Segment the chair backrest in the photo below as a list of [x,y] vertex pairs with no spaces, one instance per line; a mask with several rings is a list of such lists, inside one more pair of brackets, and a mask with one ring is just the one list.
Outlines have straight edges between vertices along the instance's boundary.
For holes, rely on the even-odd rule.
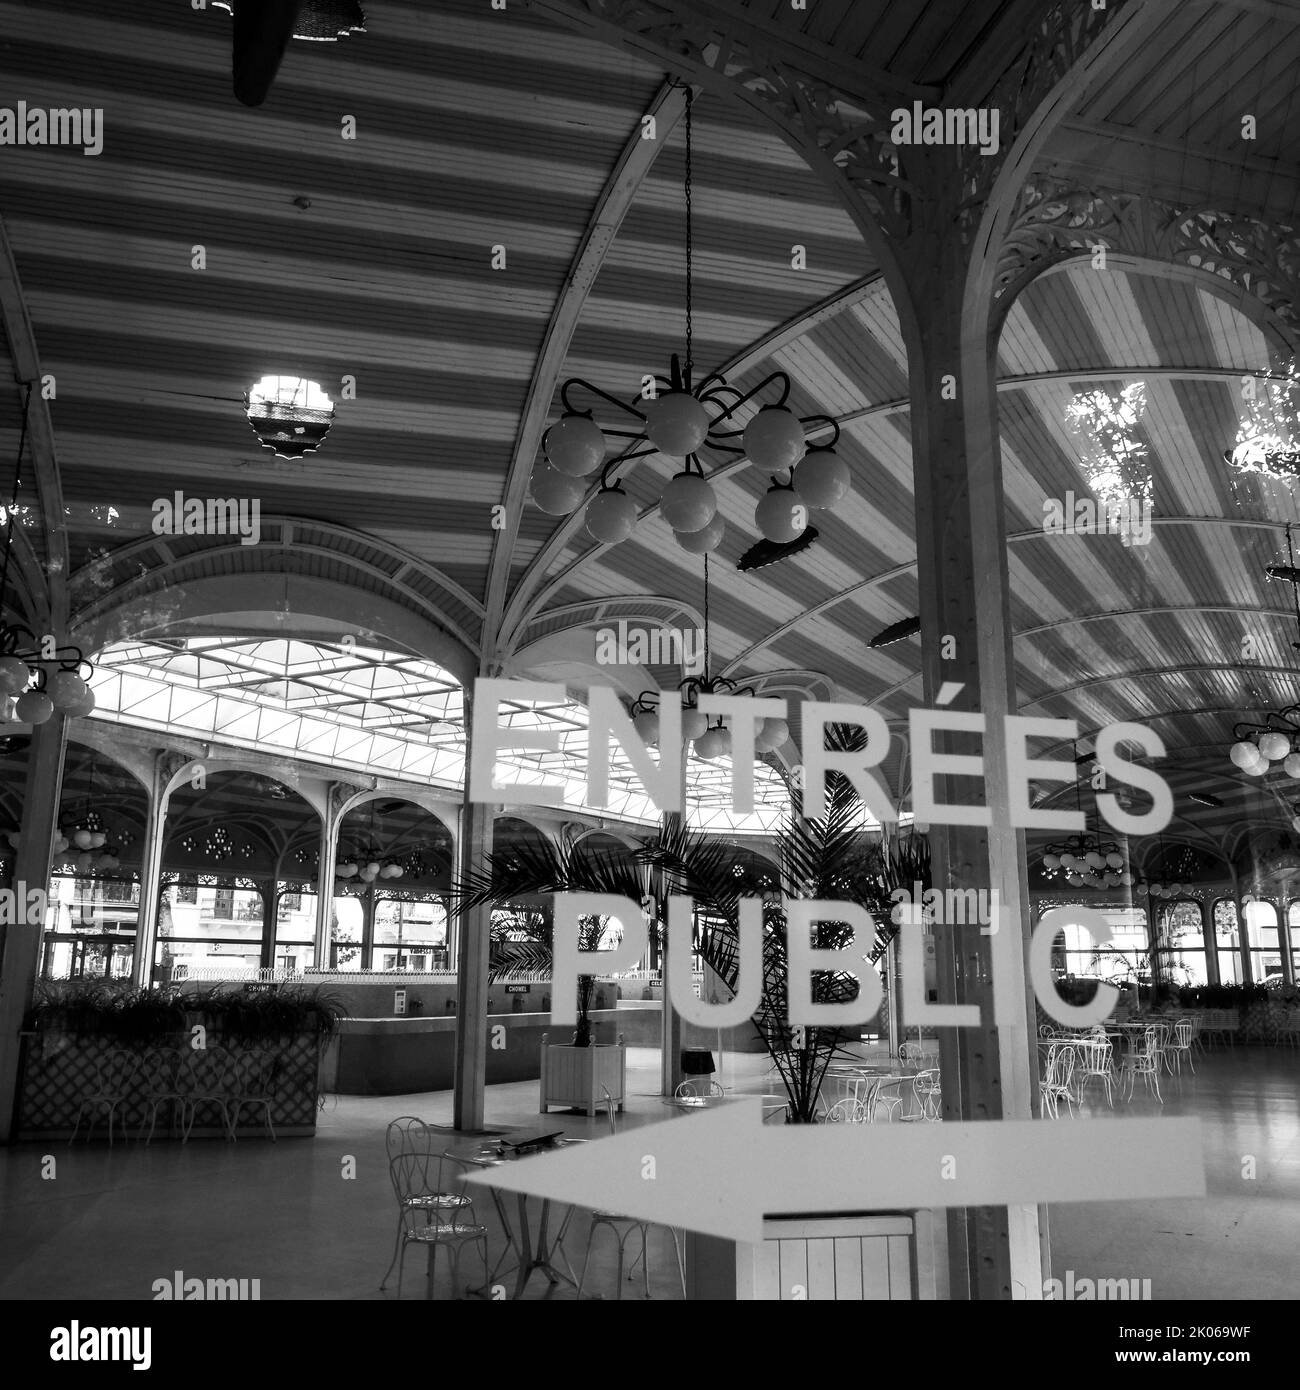
[[1190,1049],[1193,1035],[1193,1026],[1189,1020],[1184,1019],[1175,1024],[1174,1033],[1176,1044],[1179,1049]]
[[940,1070],[935,1068],[918,1071],[914,1083],[918,1092],[929,1093],[937,1093],[940,1088]]
[[688,1080],[684,1080],[677,1087],[674,1093],[675,1098],[699,1098],[699,1093],[693,1081]]
[[1047,1068],[1046,1083],[1055,1086],[1068,1086],[1073,1072],[1076,1055],[1075,1044],[1055,1044],[1049,1049]]
[[156,1048],[147,1052],[140,1061],[140,1073],[146,1092],[150,1095],[160,1095],[178,1092],[184,1057],[176,1048]]
[[129,1086],[141,1062],[138,1054],[122,1049],[114,1049],[99,1059],[96,1070],[97,1084],[101,1093],[108,1094],[121,1093]]
[[386,1147],[390,1162],[400,1154],[414,1152],[427,1154],[432,1151],[432,1136],[425,1122],[417,1117],[411,1116],[402,1116],[388,1123],[386,1131]]
[[1078,1059],[1082,1065],[1082,1070],[1087,1073],[1098,1074],[1109,1073],[1111,1067],[1112,1043],[1103,1036],[1099,1038],[1091,1038],[1077,1045]]
[[865,1107],[862,1103],[853,1097],[846,1097],[836,1102],[827,1113],[825,1123],[864,1123],[866,1119]]
[[192,1049],[189,1061],[189,1069],[194,1090],[212,1095],[228,1090],[232,1084],[231,1067],[232,1061],[231,1056],[225,1048]]
[[1055,1038],[1058,1034],[1057,1028],[1050,1024],[1044,1024],[1039,1027],[1038,1034],[1040,1038],[1045,1039]]
[[440,1156],[428,1151],[407,1150],[399,1153],[391,1158],[389,1164],[390,1179],[399,1204],[403,1206],[413,1197],[432,1195],[437,1191],[434,1171],[440,1160]]
[[277,1059],[272,1051],[265,1049],[248,1049],[231,1053],[230,1075],[239,1093],[247,1097],[270,1096],[273,1090],[277,1067]]

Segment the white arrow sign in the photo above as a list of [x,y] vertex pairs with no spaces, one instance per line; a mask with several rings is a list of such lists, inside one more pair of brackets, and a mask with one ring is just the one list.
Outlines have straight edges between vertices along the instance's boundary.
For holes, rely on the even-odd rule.
[[1199,1119],[1099,1120],[1078,1125],[1039,1120],[875,1125],[763,1126],[760,1100],[741,1099],[682,1117],[467,1175],[469,1181],[749,1243],[760,1242],[764,1215],[1205,1196]]

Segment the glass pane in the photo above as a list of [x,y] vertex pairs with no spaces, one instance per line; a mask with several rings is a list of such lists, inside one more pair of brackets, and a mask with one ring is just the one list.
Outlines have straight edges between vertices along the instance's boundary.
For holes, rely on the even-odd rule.
[[1201,949],[1161,951],[1159,956],[1160,976],[1162,981],[1180,987],[1203,985],[1209,983],[1205,952]]
[[313,893],[281,894],[277,910],[276,935],[277,947],[288,943],[313,943],[315,935],[317,897]]
[[167,937],[237,941],[260,944],[263,930],[263,911],[261,893],[250,889],[218,888],[201,885],[197,888],[193,904],[177,900],[182,896],[174,886],[165,890],[160,897],[158,931],[160,938]]
[[1158,928],[1157,945],[1162,949],[1200,949],[1204,948],[1201,907],[1196,902],[1178,902],[1163,906],[1159,909],[1157,918]]
[[1112,939],[1109,943],[1094,945],[1091,937],[1080,927],[1067,924],[1063,933],[1065,942],[1064,963],[1068,974],[1111,980],[1139,977],[1144,983],[1148,980],[1149,962],[1146,914],[1142,908],[1119,908],[1112,910],[1102,909],[1102,915],[1112,929]]
[[418,943],[428,945],[446,945],[447,912],[443,901],[415,902],[382,899],[376,903],[375,944]]
[[1276,907],[1270,902],[1255,901],[1245,905],[1245,918],[1247,941],[1252,948],[1278,948],[1278,917]]
[[1251,950],[1251,969],[1254,982],[1260,984],[1281,980],[1283,975],[1281,952],[1279,948],[1271,950]]
[[331,949],[329,965],[331,969],[356,971],[362,969],[361,948],[364,920],[364,910],[360,899],[349,895],[341,895],[334,898],[334,918],[331,931]]
[[1218,954],[1218,965],[1221,984],[1239,984],[1244,982],[1244,972],[1240,952],[1220,947]]
[[1221,899],[1214,904],[1213,914],[1215,937],[1221,951],[1224,947],[1239,948],[1241,944],[1240,939],[1237,907],[1234,901],[1227,899]]

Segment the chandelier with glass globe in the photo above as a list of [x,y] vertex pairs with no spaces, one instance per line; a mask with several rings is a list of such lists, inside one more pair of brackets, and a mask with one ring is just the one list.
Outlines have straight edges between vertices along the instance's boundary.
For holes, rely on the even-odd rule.
[[30,628],[18,623],[3,623],[3,616],[13,542],[13,527],[18,504],[32,386],[27,385],[12,496],[7,508],[3,562],[0,568],[0,721],[37,725],[45,723],[57,712],[72,718],[88,715],[94,708],[95,698],[87,682],[94,669],[76,646],[57,644],[52,636],[37,637]]
[[[754,697],[754,686],[710,674],[709,555],[704,556],[704,646],[702,675],[684,678],[678,686],[682,706],[681,729],[683,743],[691,742],[694,754],[706,761],[732,753],[731,731],[721,715],[714,724],[699,707],[700,697],[706,695],[738,695]],[[630,708],[635,729],[643,742],[650,746],[657,744],[659,735],[659,708],[663,691],[642,691]],[[756,753],[773,752],[784,746],[790,736],[788,720],[773,717],[756,722],[754,744]]]
[[[645,376],[640,395],[627,402],[582,378],[573,377],[561,385],[562,416],[543,435],[544,460],[535,468],[530,488],[534,503],[548,515],[570,515],[582,507],[588,534],[604,544],[617,544],[630,537],[638,520],[637,505],[613,474],[621,466],[655,454],[677,461],[681,466],[664,488],[658,505],[680,548],[701,555],[717,549],[726,533],[716,494],[705,473],[705,451],[747,459],[770,475],[771,484],[755,509],[755,523],[765,540],[780,544],[796,541],[807,528],[809,510],[833,507],[848,493],[852,482],[848,465],[834,452],[841,433],[837,421],[826,415],[799,416],[788,406],[792,385],[786,372],[773,372],[747,391],[731,384],[717,371],[697,379],[693,357],[693,262],[692,109],[689,96],[686,112],[686,334],[684,358],[673,353],[668,375]],[[580,404],[579,392],[614,414],[614,423],[597,423],[594,406]],[[588,478],[599,471],[599,487],[590,496]],[[611,440],[621,441],[620,452],[610,459]],[[808,435],[828,436],[810,447]]]

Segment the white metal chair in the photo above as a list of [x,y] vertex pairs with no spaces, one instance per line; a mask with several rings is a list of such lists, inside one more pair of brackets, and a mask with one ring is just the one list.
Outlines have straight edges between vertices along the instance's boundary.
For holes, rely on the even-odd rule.
[[[469,1225],[478,1223],[472,1199],[463,1193],[410,1189],[403,1200],[394,1181],[394,1190],[399,1202],[398,1225],[392,1260],[381,1282],[381,1290],[385,1288],[402,1248],[406,1213],[423,1216],[427,1225],[449,1213],[452,1218],[463,1217]],[[386,1130],[386,1147],[392,1176],[392,1161],[404,1153],[422,1154],[432,1160],[443,1138],[418,1117],[402,1116],[389,1123]]]
[[939,1068],[931,1068],[920,1071],[913,1080],[913,1090],[920,1108],[919,1119],[937,1122],[941,1120],[942,1093]]
[[113,1124],[117,1109],[125,1103],[140,1060],[137,1054],[121,1049],[115,1049],[100,1057],[96,1065],[96,1080],[93,1090],[82,1095],[69,1144],[73,1143],[83,1115],[88,1108],[91,1113],[86,1139],[88,1143],[93,1132],[96,1111],[102,1111],[107,1114],[110,1148],[113,1142]]
[[159,1048],[146,1053],[140,1063],[140,1073],[143,1090],[143,1097],[149,1120],[148,1132],[145,1138],[146,1145],[151,1141],[155,1129],[158,1109],[169,1104],[173,1106],[172,1124],[174,1129],[177,1114],[183,1115],[190,1077],[187,1054],[174,1048]]
[[1065,1098],[1069,1114],[1073,1117],[1074,1100],[1071,1083],[1075,1061],[1075,1045],[1055,1043],[1049,1048],[1045,1075],[1040,1084],[1040,1094],[1044,1110],[1054,1119],[1059,1117],[1059,1100]]
[[[447,1247],[452,1263],[452,1292],[454,1297],[458,1277],[460,1252],[466,1244],[478,1245],[483,1261],[485,1286],[489,1281],[487,1227],[465,1220],[459,1211],[453,1210],[446,1217],[436,1201],[443,1196],[443,1168],[448,1163],[465,1168],[455,1157],[408,1150],[390,1160],[390,1178],[398,1201],[401,1223],[398,1268],[399,1279],[397,1295],[400,1301],[406,1249],[412,1243],[424,1246],[428,1251],[426,1296],[433,1299],[436,1285],[436,1257],[439,1246]],[[422,1214],[426,1219],[423,1225],[420,1221]]]
[[1195,1069],[1192,1055],[1193,1028],[1190,1020],[1183,1018],[1175,1023],[1171,1035],[1162,1042],[1161,1051],[1166,1065],[1171,1072],[1181,1076],[1182,1057],[1186,1057],[1194,1075]]
[[[640,1233],[641,1249],[629,1272],[629,1278],[634,1275],[637,1263],[643,1264],[644,1297],[650,1298],[648,1247],[649,1229],[654,1223],[602,1210],[595,1210],[589,1227],[582,1271],[578,1279],[577,1298],[581,1299],[587,1276],[595,1233],[599,1227],[606,1227],[615,1235],[618,1252],[617,1275],[617,1298],[621,1301],[626,1242],[635,1231]],[[667,1227],[673,1242],[678,1264],[683,1300],[687,1295],[683,1244],[684,1234],[673,1227]],[[617,1133],[616,1104],[607,1087],[602,1087],[611,1136]],[[562,1224],[558,1239],[562,1240],[572,1214],[572,1210]]]
[[231,1087],[228,1103],[231,1109],[230,1136],[234,1137],[243,1107],[261,1108],[266,1129],[272,1141],[277,1142],[270,1111],[273,1103],[277,1061],[275,1054],[267,1050],[248,1050],[231,1053],[231,1063],[228,1075]]
[[845,1123],[864,1124],[868,1122],[868,1113],[865,1103],[851,1096],[838,1099],[827,1111],[824,1123]]
[[1074,1068],[1074,1080],[1077,1100],[1081,1106],[1087,1084],[1091,1079],[1100,1079],[1103,1083],[1108,1106],[1113,1107],[1112,1085],[1113,1079],[1113,1046],[1103,1033],[1100,1037],[1091,1037],[1075,1045],[1076,1058]]
[[674,1093],[675,1098],[715,1098],[722,1097],[724,1093],[722,1086],[715,1081],[710,1080],[706,1083],[694,1080],[684,1080],[677,1087]]
[[1136,1077],[1142,1075],[1148,1087],[1163,1105],[1159,1087],[1159,1078],[1161,1059],[1159,1033],[1155,1027],[1147,1027],[1141,1042],[1132,1047],[1122,1063],[1121,1073],[1128,1081],[1130,1100],[1134,1092]]
[[233,1141],[234,1137],[229,1110],[229,1102],[235,1086],[232,1076],[232,1058],[225,1048],[207,1048],[192,1050],[187,1063],[188,1078],[182,1116],[183,1142],[188,1142],[199,1105],[209,1104],[220,1110],[226,1138]]

